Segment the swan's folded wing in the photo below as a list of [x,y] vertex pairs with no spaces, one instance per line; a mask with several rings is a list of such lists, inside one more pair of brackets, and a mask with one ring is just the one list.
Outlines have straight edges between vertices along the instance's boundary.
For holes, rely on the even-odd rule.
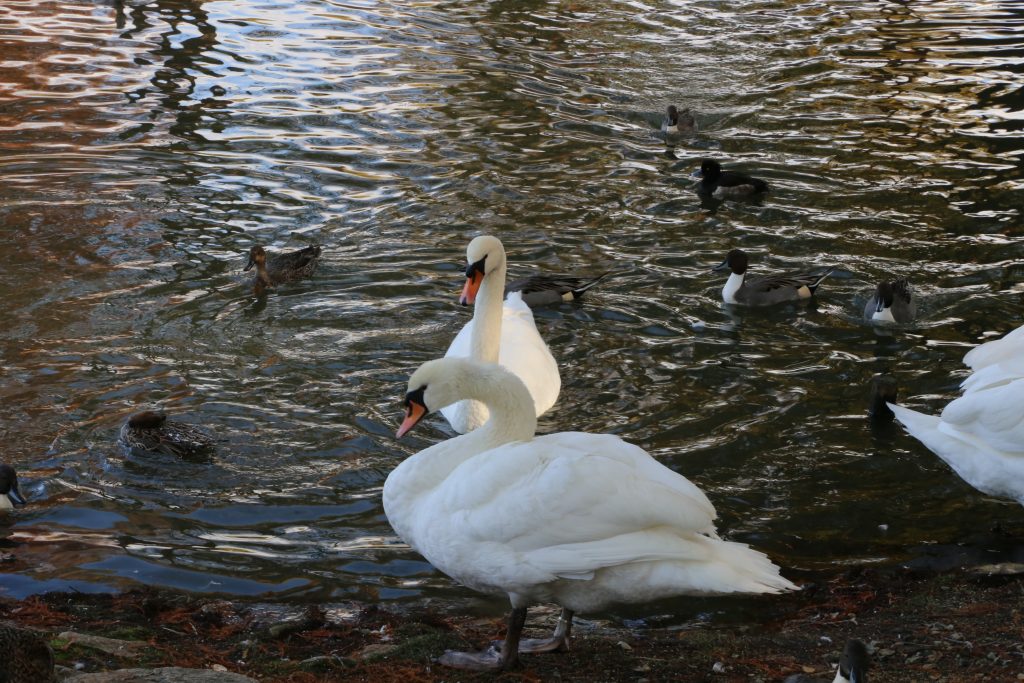
[[537,416],[553,407],[560,391],[560,377],[557,364],[548,347],[537,329],[532,311],[517,292],[512,292],[504,302],[499,357],[499,363],[517,375],[526,385],[534,400]]
[[525,443],[509,444],[467,460],[450,476],[438,502],[444,513],[451,516],[463,536],[500,543],[520,553],[573,543],[597,541],[666,526],[682,534],[705,533],[713,537],[714,508],[703,493],[685,478],[660,464],[641,449],[613,436],[566,432],[543,437]]
[[1024,455],[1024,379],[1018,379],[1007,384],[979,391],[970,392],[948,404],[941,414],[942,422],[961,431],[981,439],[991,447],[1005,452]]
[[964,364],[975,370],[997,363],[1017,357],[1024,352],[1024,326],[1021,326],[999,339],[979,345],[967,353],[963,360]]

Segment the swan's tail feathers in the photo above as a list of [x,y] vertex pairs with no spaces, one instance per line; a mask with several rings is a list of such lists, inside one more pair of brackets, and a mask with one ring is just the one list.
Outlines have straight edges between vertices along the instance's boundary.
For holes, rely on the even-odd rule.
[[930,445],[939,435],[938,428],[941,420],[938,416],[924,414],[896,404],[888,403],[889,408],[893,411],[897,420],[901,423],[909,434],[923,443],[931,449],[936,450]]
[[717,541],[714,546],[715,562],[715,572],[719,574],[723,584],[719,590],[713,592],[779,593],[800,590],[799,587],[781,575],[780,568],[763,553],[754,549],[743,543],[728,541]]

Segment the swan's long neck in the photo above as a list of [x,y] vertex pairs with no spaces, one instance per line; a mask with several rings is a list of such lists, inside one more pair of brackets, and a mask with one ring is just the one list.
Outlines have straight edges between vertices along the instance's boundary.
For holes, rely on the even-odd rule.
[[506,265],[502,263],[485,275],[478,291],[475,304],[471,337],[471,358],[483,362],[497,363],[499,358],[503,309],[503,300],[506,272]]
[[733,304],[737,302],[735,296],[739,289],[741,288],[744,281],[745,273],[743,274],[730,273],[730,275],[722,291],[723,300],[727,303]]

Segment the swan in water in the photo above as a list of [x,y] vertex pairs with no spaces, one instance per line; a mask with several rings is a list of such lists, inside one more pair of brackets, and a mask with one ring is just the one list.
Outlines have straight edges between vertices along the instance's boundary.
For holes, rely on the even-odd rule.
[[[524,301],[521,292],[511,291],[503,302],[506,273],[506,257],[502,242],[493,236],[478,236],[471,241],[467,248],[466,282],[460,300],[463,305],[474,304],[473,319],[456,335],[444,357],[467,357],[481,361],[499,363],[507,368],[525,383],[533,399],[536,416],[540,416],[554,405],[560,390],[560,377],[557,365],[547,345],[537,330],[531,309]],[[456,432],[464,434],[485,423],[489,414],[486,406],[478,401],[465,400],[445,407],[441,412]]]
[[[410,378],[405,400],[406,416],[396,435],[402,437],[427,414],[467,397],[487,404],[490,420],[473,432],[434,445],[406,459],[388,476],[383,489],[383,507],[396,533],[438,569],[467,587],[486,593],[507,595],[513,605],[503,647],[479,653],[446,652],[439,662],[460,668],[499,669],[515,664],[519,652],[561,651],[567,647],[574,613],[599,611],[617,603],[639,603],[673,596],[736,593],[776,593],[797,589],[765,555],[741,543],[721,540],[714,529],[715,509],[699,488],[640,449],[613,435],[565,431],[534,438],[536,421],[534,402],[522,381],[502,366],[463,358],[446,358],[425,363]],[[528,605],[553,601],[564,609],[552,639],[520,641]]]
[[979,490],[994,496],[1011,498],[1024,505],[1024,365],[1019,358],[1024,351],[1024,335],[1022,326],[1001,339],[978,346],[966,355],[964,361],[976,371],[962,383],[963,395],[948,404],[938,416],[924,414],[898,405],[890,404],[895,416],[911,436],[915,437],[952,467],[960,477]]

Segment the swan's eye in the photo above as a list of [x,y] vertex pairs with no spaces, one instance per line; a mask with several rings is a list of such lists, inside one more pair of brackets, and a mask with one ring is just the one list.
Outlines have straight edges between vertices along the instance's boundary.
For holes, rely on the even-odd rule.
[[486,255],[474,263],[468,265],[465,273],[467,278],[470,278],[474,277],[474,273],[478,273],[481,275],[485,275],[485,262],[487,257]]

